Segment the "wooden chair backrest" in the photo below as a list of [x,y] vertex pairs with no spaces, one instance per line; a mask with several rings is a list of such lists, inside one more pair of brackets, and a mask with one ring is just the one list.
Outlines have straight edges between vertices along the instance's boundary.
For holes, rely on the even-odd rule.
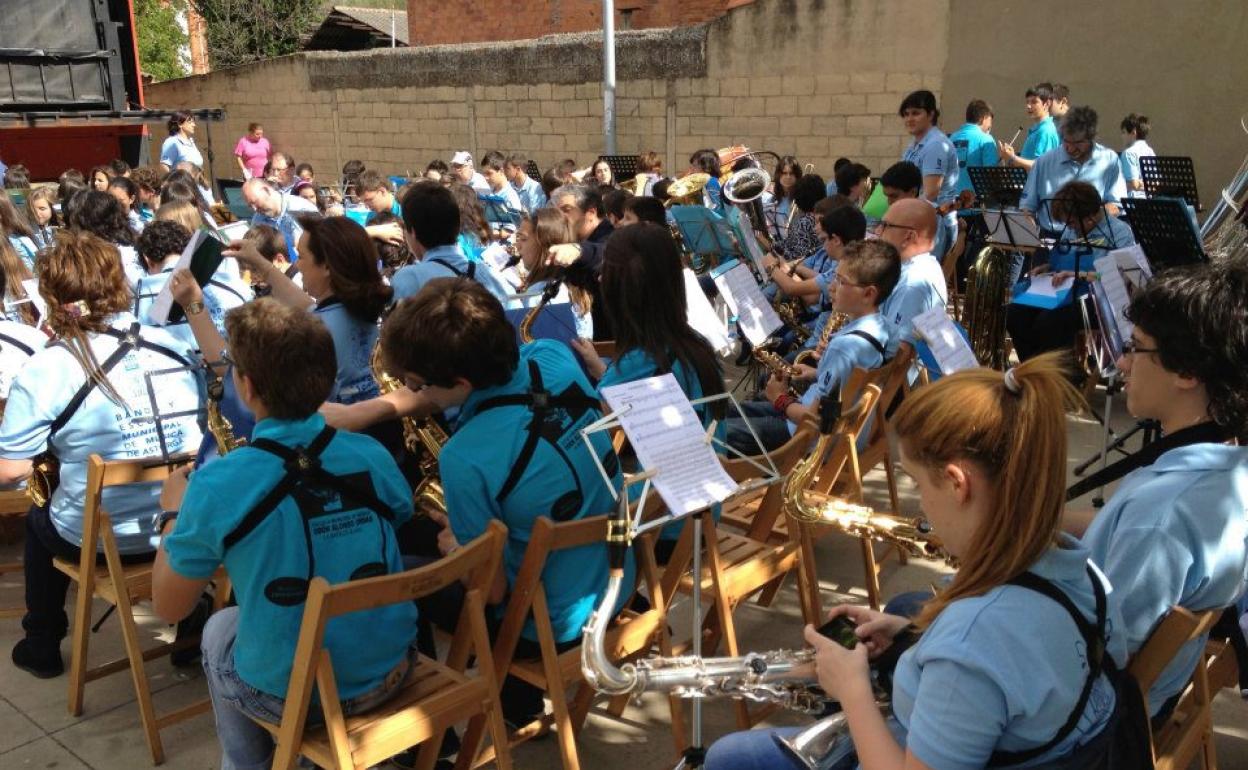
[[1208,610],[1195,613],[1179,606],[1173,606],[1153,630],[1144,644],[1131,659],[1128,668],[1145,695],[1182,647],[1191,640],[1198,638],[1207,633],[1221,614],[1221,610]]
[[[119,460],[104,460],[99,454],[91,454],[88,459],[82,529],[82,569],[94,569],[96,545],[101,535],[101,514],[108,514],[101,506],[103,488],[134,483],[163,481],[169,477],[175,469],[192,461],[192,456],[174,456],[165,461],[157,459]],[[115,541],[110,530],[105,536],[105,548],[115,547]]]
[[840,420],[834,431],[839,437],[818,470],[812,489],[825,494],[830,493],[837,480],[848,465],[856,465],[857,443],[874,414],[877,420],[882,419],[878,410],[883,384],[891,376],[888,366],[873,370],[856,369],[842,391],[843,403],[851,402],[852,406],[843,412]]

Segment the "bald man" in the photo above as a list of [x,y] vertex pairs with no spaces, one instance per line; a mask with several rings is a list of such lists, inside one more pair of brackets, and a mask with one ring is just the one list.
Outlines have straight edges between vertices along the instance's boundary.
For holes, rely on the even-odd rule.
[[916,336],[912,322],[915,316],[934,307],[945,307],[947,300],[947,288],[941,264],[932,254],[938,223],[937,213],[931,205],[920,199],[902,199],[891,205],[876,226],[875,232],[879,238],[890,243],[898,250],[901,260],[901,274],[897,286],[879,309],[890,329],[886,349],[888,359],[894,358],[901,345],[915,346]]
[[245,202],[252,208],[255,213],[251,221],[252,225],[265,224],[278,229],[285,238],[289,260],[292,264],[298,260],[296,245],[304,230],[293,214],[300,213],[319,215],[315,205],[301,197],[282,192],[274,187],[272,183],[264,179],[252,178],[243,183],[242,191]]

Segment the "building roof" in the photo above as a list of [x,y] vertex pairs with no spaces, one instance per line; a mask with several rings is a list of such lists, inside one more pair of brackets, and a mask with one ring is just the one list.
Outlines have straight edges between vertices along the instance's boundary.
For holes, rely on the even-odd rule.
[[409,46],[409,34],[406,11],[393,11],[381,8],[372,8],[345,6],[333,6],[323,22],[315,31],[306,37],[303,46],[304,50],[329,50],[348,51],[391,46],[392,17],[395,40],[398,46]]

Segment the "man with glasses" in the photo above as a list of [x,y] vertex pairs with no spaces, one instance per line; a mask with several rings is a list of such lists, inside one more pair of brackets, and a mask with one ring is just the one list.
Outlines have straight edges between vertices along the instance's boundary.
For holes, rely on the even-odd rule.
[[[1079,535],[1122,599],[1129,651],[1134,655],[1174,604],[1195,611],[1227,607],[1243,596],[1248,573],[1248,430],[1248,283],[1248,268],[1235,264],[1205,265],[1159,276],[1134,296],[1126,314],[1135,327],[1118,366],[1123,375],[1128,410],[1137,418],[1159,421],[1164,436],[1121,462],[1129,472],[1101,512],[1068,512],[1066,528]],[[1201,658],[1207,634],[1184,645],[1147,693],[1153,718],[1168,714]],[[1228,631],[1239,631],[1232,616]]]
[[295,164],[292,157],[287,153],[278,151],[273,153],[265,174],[266,178],[279,190],[284,193],[290,192],[297,180],[294,171]]
[[[901,273],[900,257],[893,246],[882,240],[859,241],[847,245],[841,254],[829,291],[835,310],[849,316],[849,321],[829,339],[816,368],[798,365],[795,378],[814,381],[800,399],[790,392],[791,381],[773,375],[766,385],[766,401],[742,402],[742,410],[766,451],[772,451],[787,442],[803,419],[816,416],[816,405],[822,397],[839,389],[855,368],[873,369],[883,365],[889,327],[878,309],[894,290]],[[730,446],[745,454],[756,454],[757,447],[744,419],[731,416],[726,419],[727,439]]]
[[875,228],[878,238],[892,245],[900,254],[901,274],[896,287],[880,308],[889,328],[886,359],[893,359],[902,344],[915,347],[917,336],[912,323],[914,317],[934,307],[944,307],[947,302],[947,288],[942,267],[931,252],[938,224],[935,209],[921,199],[902,199],[890,207]]
[[1071,109],[1061,127],[1061,145],[1038,157],[1027,179],[1019,207],[1034,216],[1046,236],[1055,238],[1065,224],[1054,220],[1048,204],[1059,190],[1071,181],[1082,181],[1093,185],[1111,215],[1118,215],[1120,205],[1127,192],[1116,151],[1096,142],[1098,117],[1092,108],[1084,106]]

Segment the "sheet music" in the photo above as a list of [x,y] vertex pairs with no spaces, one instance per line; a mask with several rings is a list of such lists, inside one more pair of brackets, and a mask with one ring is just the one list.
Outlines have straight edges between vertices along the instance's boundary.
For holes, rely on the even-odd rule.
[[[149,311],[149,316],[156,325],[163,325],[167,323],[173,303],[171,281],[166,281],[153,303]],[[189,268],[195,251],[205,237],[209,237],[206,230],[200,228],[191,237],[174,267],[175,271]]]
[[668,374],[600,389],[602,397],[618,417],[643,469],[657,471],[653,480],[654,488],[672,513],[693,513],[724,500],[737,489],[737,485],[722,466],[693,407],[672,374]]
[[1099,275],[1099,282],[1104,290],[1105,297],[1109,303],[1112,317],[1121,339],[1125,340],[1131,336],[1133,325],[1125,316],[1125,311],[1129,305],[1130,299],[1121,267],[1121,262],[1116,258],[1117,252],[1111,252],[1110,254],[1094,260],[1094,266]]
[[763,294],[748,266],[739,262],[735,266],[717,275],[713,279],[726,303],[736,316],[739,327],[747,339],[756,347],[761,347],[771,335],[783,326],[783,322]]
[[762,247],[752,228],[749,218],[743,214],[741,227],[743,244],[743,249],[756,268],[759,275],[765,275],[764,254]]
[[728,335],[725,323],[720,319],[698,283],[697,276],[687,267],[683,271],[684,285],[687,303],[687,324],[701,335],[710,343],[711,347],[722,355],[727,355],[732,350],[732,342]]
[[222,241],[227,244],[234,240],[238,240],[243,238],[245,234],[250,228],[250,222],[244,220],[224,225],[217,228],[217,232],[220,236]]
[[1152,277],[1151,267],[1141,246],[1135,244],[1128,247],[1111,251],[1109,255],[1114,258],[1123,277],[1137,288],[1142,288]]
[[914,317],[913,324],[916,331],[927,343],[943,374],[947,375],[963,369],[977,368],[979,363],[972,349],[948,316],[944,307],[935,307]]
[[1041,243],[1038,225],[1027,215],[1018,210],[985,210],[983,214],[988,236],[986,240],[990,243],[1012,245],[1020,247],[1039,247]]

